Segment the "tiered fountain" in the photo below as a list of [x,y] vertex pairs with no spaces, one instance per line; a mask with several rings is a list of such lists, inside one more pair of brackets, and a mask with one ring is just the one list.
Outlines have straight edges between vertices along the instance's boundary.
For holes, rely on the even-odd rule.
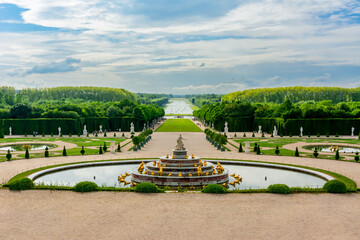
[[159,161],[155,161],[146,163],[142,162],[138,168],[132,171],[132,181],[134,185],[144,182],[151,182],[159,186],[180,187],[191,187],[202,186],[210,184],[221,184],[226,185],[229,180],[229,175],[228,170],[223,168],[220,163],[214,164],[209,162],[203,161],[198,157],[187,155],[187,151],[183,143],[183,139],[180,135],[177,141],[177,145],[173,151],[172,156],[167,155],[159,158]]

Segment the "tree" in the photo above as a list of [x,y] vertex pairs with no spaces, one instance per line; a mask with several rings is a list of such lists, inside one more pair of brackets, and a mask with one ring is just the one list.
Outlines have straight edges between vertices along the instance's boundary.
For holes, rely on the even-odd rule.
[[239,152],[243,152],[242,144],[240,142],[239,147]]
[[117,152],[121,152],[121,148],[120,143],[119,141],[117,148]]
[[30,106],[26,104],[22,103],[17,103],[19,104],[16,104],[10,108],[10,114],[12,118],[29,118],[31,115],[32,110]]
[[261,153],[260,149],[260,145],[258,145],[257,148],[256,154],[260,155]]
[[25,154],[25,158],[28,159],[30,158],[30,156],[28,148],[26,148]]
[[138,136],[134,136],[132,139],[132,141],[135,147],[136,146],[140,143],[140,140]]
[[64,146],[62,154],[63,156],[67,156],[66,147]]
[[135,107],[133,110],[133,114],[132,114],[134,119],[139,122],[146,122],[146,117],[142,108],[138,107]]
[[276,146],[275,154],[278,155],[279,155],[280,151],[278,146]]
[[81,150],[80,152],[82,156],[83,155],[85,154],[85,150],[83,145]]
[[6,155],[7,160],[10,161],[12,157],[12,153],[11,155],[10,151],[9,149]]
[[124,113],[121,110],[121,109],[115,106],[112,106],[108,107],[108,108],[106,112],[106,116],[110,118],[120,117],[123,116]]
[[45,150],[44,156],[47,157],[49,157],[49,154],[48,147],[46,147]]
[[354,154],[356,155],[354,159],[357,163],[359,160],[359,153],[357,152]]
[[298,147],[296,147],[295,154],[296,158],[297,157],[301,156],[299,154]]
[[105,153],[107,150],[106,142],[104,142],[104,144],[103,149]]
[[316,148],[313,153],[314,157],[317,158],[319,154]]
[[336,150],[335,159],[337,160],[341,159],[340,158],[339,150]]

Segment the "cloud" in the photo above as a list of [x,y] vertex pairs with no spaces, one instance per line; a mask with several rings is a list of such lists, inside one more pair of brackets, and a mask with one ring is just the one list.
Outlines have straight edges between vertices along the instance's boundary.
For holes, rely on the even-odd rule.
[[204,67],[205,65],[205,63],[201,63],[199,67]]
[[69,58],[65,59],[66,60],[56,62],[52,62],[45,64],[37,65],[33,67],[34,68],[18,73],[14,72],[10,75],[15,76],[19,75],[24,76],[32,74],[41,74],[56,73],[71,72],[79,70],[81,68],[77,65],[82,61],[79,59]]

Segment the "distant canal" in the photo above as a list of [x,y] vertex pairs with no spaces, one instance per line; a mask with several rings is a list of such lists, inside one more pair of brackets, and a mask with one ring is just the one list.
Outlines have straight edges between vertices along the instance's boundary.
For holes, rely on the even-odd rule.
[[177,114],[182,115],[180,114],[189,115],[189,114],[192,115],[193,113],[193,111],[186,100],[180,99],[171,99],[170,102],[165,109],[165,114]]

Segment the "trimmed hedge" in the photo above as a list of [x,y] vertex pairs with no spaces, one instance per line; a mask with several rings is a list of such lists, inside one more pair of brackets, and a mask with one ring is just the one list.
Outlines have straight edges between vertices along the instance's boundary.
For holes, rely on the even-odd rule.
[[34,184],[32,180],[28,178],[22,178],[22,179],[14,181],[9,183],[9,189],[12,190],[28,190],[34,188]]
[[88,181],[82,181],[84,182],[80,182],[75,185],[74,188],[73,188],[75,192],[88,192],[97,191],[98,189],[98,185],[96,183]]
[[268,191],[271,193],[282,194],[287,194],[291,193],[291,190],[287,185],[283,184],[273,184],[268,187]]
[[162,190],[158,188],[155,184],[149,182],[146,182],[138,184],[135,188],[135,192],[144,193],[157,193],[162,192]]
[[346,185],[342,182],[338,180],[334,179],[335,180],[331,180],[326,183],[325,184],[323,187],[327,192],[332,193],[346,193],[347,191]]
[[204,193],[211,193],[220,194],[224,194],[228,192],[227,189],[222,186],[218,184],[211,184],[207,185],[204,189],[203,188],[201,192]]

